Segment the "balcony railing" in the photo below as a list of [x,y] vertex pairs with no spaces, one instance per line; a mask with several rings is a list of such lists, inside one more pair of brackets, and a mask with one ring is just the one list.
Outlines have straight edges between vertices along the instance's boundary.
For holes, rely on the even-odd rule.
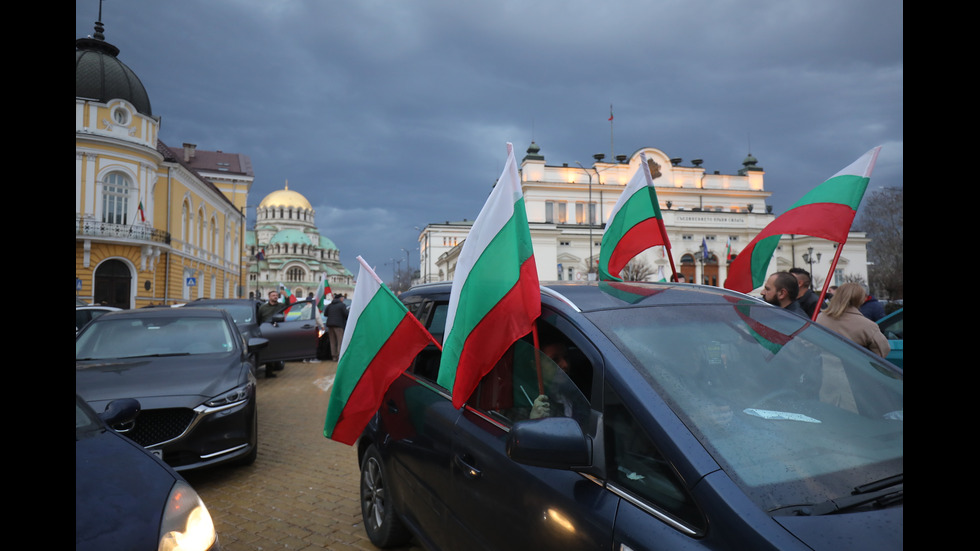
[[130,225],[106,223],[95,220],[76,217],[76,237],[110,238],[119,239],[130,239],[140,241],[148,241],[162,243],[169,245],[172,240],[169,232],[142,225]]

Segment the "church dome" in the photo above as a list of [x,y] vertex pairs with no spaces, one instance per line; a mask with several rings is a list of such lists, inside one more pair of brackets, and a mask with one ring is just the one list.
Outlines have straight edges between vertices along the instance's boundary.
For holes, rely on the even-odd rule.
[[96,22],[94,37],[76,39],[76,97],[106,103],[114,99],[122,99],[133,105],[139,113],[149,117],[153,117],[149,97],[141,81],[134,72],[117,58],[120,50],[114,45],[107,43],[104,39],[102,22]]
[[275,191],[266,196],[260,203],[259,208],[276,207],[290,207],[313,210],[311,205],[303,195],[294,191],[288,190],[288,181],[284,189]]

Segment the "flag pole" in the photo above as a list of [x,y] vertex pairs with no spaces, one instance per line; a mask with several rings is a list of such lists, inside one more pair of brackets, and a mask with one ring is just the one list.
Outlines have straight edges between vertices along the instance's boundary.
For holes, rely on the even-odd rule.
[[535,361],[539,394],[543,396],[544,392],[543,379],[541,367],[540,350],[537,324],[535,323],[532,328],[533,342],[535,353]]
[[823,286],[816,306],[812,315],[812,321],[816,321],[818,314],[819,314],[828,290],[831,277],[835,270],[844,245],[844,243],[840,243],[838,246]]

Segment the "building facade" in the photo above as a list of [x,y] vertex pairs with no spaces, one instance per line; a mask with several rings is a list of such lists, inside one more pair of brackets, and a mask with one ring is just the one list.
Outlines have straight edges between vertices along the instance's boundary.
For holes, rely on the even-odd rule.
[[290,189],[287,181],[284,189],[275,191],[266,196],[257,207],[255,229],[246,233],[247,265],[249,293],[259,298],[267,296],[268,292],[283,287],[298,298],[304,298],[311,293],[316,294],[323,279],[330,283],[332,292],[352,295],[355,276],[340,263],[340,251],[329,238],[320,234],[315,224],[315,212],[308,200],[301,194]]
[[[750,154],[735,174],[708,173],[697,158],[686,167],[681,159],[671,158],[658,149],[646,147],[607,163],[601,154],[590,167],[575,164],[547,165],[538,145],[532,142],[521,162],[520,173],[539,279],[543,281],[562,280],[580,281],[594,278],[605,223],[619,196],[639,166],[641,152],[660,166],[661,176],[654,181],[671,248],[669,254],[661,246],[644,251],[630,264],[640,280],[656,281],[671,275],[671,264],[690,281],[723,287],[730,261],[775,217],[767,201],[771,194],[764,187],[765,171]],[[419,235],[420,281],[451,280],[462,242],[473,222],[452,222],[428,224]],[[775,272],[799,266],[811,272],[816,287],[825,281],[838,244],[806,236],[783,236],[768,270]],[[852,277],[867,281],[867,239],[863,232],[851,232],[840,256],[831,285]]]
[[245,219],[243,211],[254,176],[248,156],[198,150],[193,144],[173,149],[159,140],[161,119],[153,113],[148,94],[136,74],[117,58],[120,49],[105,41],[102,24],[97,22],[94,36],[76,40],[76,299],[126,308],[185,302],[198,298],[240,297],[244,286],[242,260]]

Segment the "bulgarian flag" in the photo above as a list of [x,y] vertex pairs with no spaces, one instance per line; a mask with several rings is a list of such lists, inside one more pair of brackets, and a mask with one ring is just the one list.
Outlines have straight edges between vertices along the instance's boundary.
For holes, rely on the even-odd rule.
[[515,341],[532,331],[535,319],[540,315],[540,291],[524,200],[512,144],[507,142],[507,160],[503,171],[462,246],[458,259],[452,285],[438,380],[439,385],[451,390],[453,406],[458,409],[470,396],[482,377],[490,370]]
[[332,299],[332,291],[328,281],[324,275],[321,282],[322,284],[318,290],[315,301],[316,306],[321,313],[323,312],[326,306]]
[[[641,163],[610,213],[608,223],[601,241],[599,263],[599,280],[623,281],[618,276],[627,263],[638,254],[651,247],[663,245],[669,256],[670,246],[659,205],[651,173],[645,154],[641,152]],[[673,262],[671,258],[671,266],[673,270]],[[656,177],[660,176],[659,169]]]
[[381,404],[385,393],[390,385],[411,363],[417,354],[430,342],[440,345],[382,281],[359,255],[361,265],[341,346],[337,371],[329,396],[324,428],[324,437],[352,446]]
[[[730,264],[724,287],[740,292],[748,293],[764,284],[769,264],[782,234],[798,234],[827,239],[842,244],[846,242],[852,223],[869,182],[871,173],[880,150],[880,146],[869,151],[853,163],[809,192],[786,212],[768,224],[738,255]],[[838,255],[842,247],[837,247]]]

